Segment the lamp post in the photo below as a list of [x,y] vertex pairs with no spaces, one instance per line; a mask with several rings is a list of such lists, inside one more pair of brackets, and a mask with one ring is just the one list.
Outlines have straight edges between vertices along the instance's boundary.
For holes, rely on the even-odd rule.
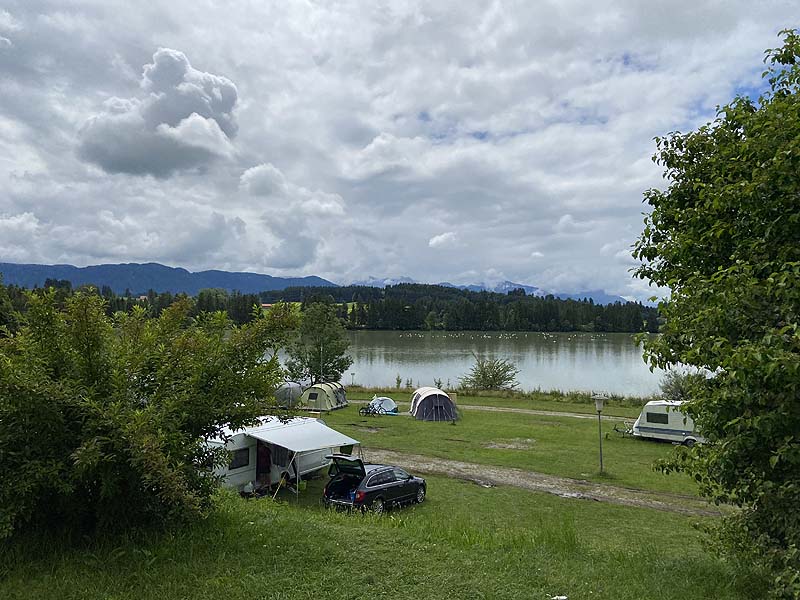
[[599,448],[600,466],[600,472],[603,473],[603,463],[602,440],[601,413],[603,409],[605,397],[600,394],[594,394],[592,397],[595,403],[596,410],[598,415]]
[[354,384],[354,381],[355,373],[353,372],[350,373],[351,377],[351,386],[355,385]]

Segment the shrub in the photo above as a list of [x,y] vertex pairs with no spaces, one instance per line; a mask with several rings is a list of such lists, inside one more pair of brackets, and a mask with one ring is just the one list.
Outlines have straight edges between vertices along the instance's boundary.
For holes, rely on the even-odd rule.
[[493,358],[484,358],[474,354],[475,362],[470,372],[459,379],[461,388],[471,390],[509,390],[517,388],[519,384],[516,379],[519,370],[516,365],[507,359]]
[[211,452],[202,441],[219,435],[226,424],[240,428],[264,413],[281,372],[275,353],[291,320],[287,312],[275,311],[241,327],[234,326],[224,313],[203,313],[191,320],[191,300],[180,299],[154,320],[140,307],[111,319],[105,315],[105,301],[98,295],[79,293],[67,300],[64,309],[57,308],[54,291],[28,295],[27,325],[14,336],[0,339],[0,494],[0,538],[7,537],[30,523],[47,524],[57,523],[80,529],[115,528],[204,514],[217,482],[207,467],[228,458]]

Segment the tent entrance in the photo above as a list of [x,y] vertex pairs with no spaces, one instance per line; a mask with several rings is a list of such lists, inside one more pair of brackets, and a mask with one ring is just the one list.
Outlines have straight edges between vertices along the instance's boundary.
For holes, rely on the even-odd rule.
[[260,440],[257,440],[256,463],[256,479],[259,484],[268,486],[271,484],[270,475],[272,463],[271,458],[271,450],[268,444],[265,443]]

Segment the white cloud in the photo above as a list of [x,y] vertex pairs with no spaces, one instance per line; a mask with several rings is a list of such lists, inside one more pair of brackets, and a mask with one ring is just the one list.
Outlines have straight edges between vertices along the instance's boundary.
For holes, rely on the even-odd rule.
[[455,232],[444,232],[429,239],[428,245],[433,248],[442,248],[451,247],[455,245],[457,241],[457,236]]
[[182,52],[161,47],[153,56],[153,62],[144,66],[141,87],[147,94],[142,98],[111,98],[104,103],[105,111],[90,118],[82,129],[79,154],[83,159],[96,164],[108,173],[149,174],[163,179],[178,171],[205,166],[217,157],[231,157],[234,153],[231,141],[238,129],[233,112],[237,99],[237,89],[229,79],[195,70]]
[[[630,246],[642,230],[642,190],[662,184],[660,169],[651,162],[654,136],[701,125],[737,91],[756,92],[764,48],[777,46],[776,31],[796,20],[794,5],[783,2],[642,2],[615,0],[598,7],[577,3],[490,3],[469,0],[430,2],[255,3],[237,12],[211,2],[198,12],[188,0],[136,4],[90,0],[61,7],[21,1],[0,12],[0,157],[2,254],[10,259],[46,262],[157,261],[185,266],[320,275],[337,281],[400,274],[422,281],[468,283],[496,277],[567,292],[601,288],[628,296],[647,297],[646,283],[631,279]],[[36,228],[11,242],[11,232],[33,223]]]

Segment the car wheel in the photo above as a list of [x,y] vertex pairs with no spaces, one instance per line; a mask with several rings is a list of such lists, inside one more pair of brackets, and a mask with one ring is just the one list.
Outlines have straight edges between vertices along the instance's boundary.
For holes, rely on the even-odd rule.
[[420,485],[418,488],[416,495],[416,501],[418,504],[423,502],[425,498],[426,492],[426,490],[424,486]]
[[376,514],[380,514],[384,513],[385,509],[385,504],[383,498],[377,498],[371,503],[371,508],[372,512]]

